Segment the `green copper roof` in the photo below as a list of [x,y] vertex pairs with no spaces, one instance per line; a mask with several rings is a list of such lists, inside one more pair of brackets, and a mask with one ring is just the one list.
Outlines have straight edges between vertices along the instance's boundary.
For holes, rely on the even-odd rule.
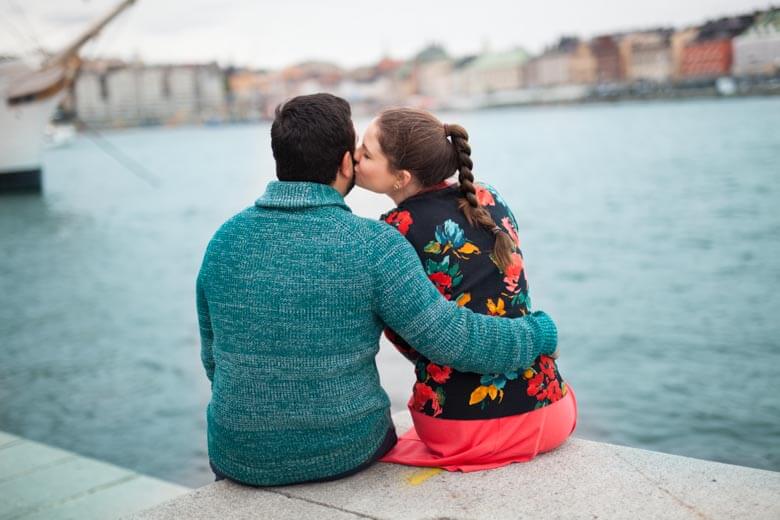
[[768,31],[773,32],[780,31],[780,9],[775,9],[773,10],[767,11],[758,15],[753,25],[748,29],[747,33],[763,33]]
[[514,66],[522,64],[529,59],[528,53],[522,49],[516,49],[508,51],[486,53],[479,56],[467,65],[468,69],[483,70]]
[[443,47],[439,45],[435,44],[431,44],[416,55],[415,61],[420,62],[429,62],[448,59],[449,57],[447,53]]

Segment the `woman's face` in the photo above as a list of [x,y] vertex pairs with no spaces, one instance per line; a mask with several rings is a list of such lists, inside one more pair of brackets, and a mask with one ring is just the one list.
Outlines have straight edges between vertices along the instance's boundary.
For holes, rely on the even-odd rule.
[[362,141],[355,154],[355,172],[356,184],[365,189],[378,193],[388,194],[394,191],[399,178],[397,173],[391,171],[388,159],[382,151],[378,139],[378,127],[375,119],[371,122],[364,135]]

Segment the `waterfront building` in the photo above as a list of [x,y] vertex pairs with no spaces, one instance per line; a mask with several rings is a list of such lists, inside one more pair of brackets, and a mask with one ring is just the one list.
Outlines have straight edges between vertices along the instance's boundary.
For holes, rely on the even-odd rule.
[[733,39],[733,74],[738,76],[749,75],[775,75],[780,73],[780,8],[763,13],[756,17],[755,22],[742,34]]
[[501,52],[487,52],[478,56],[468,56],[455,62],[453,70],[453,90],[458,96],[469,97],[478,96],[498,92],[517,90],[523,86],[523,67],[529,56],[525,50],[519,48]]
[[602,35],[592,39],[590,43],[590,48],[596,63],[596,68],[595,81],[599,84],[608,84],[621,82],[624,78],[619,47],[618,44],[619,37],[616,35]]
[[374,65],[360,67],[345,74],[343,79],[333,92],[349,101],[354,115],[373,115],[384,106],[402,104],[406,98],[402,95],[405,91],[404,82],[398,71],[404,62],[388,58],[384,58]]
[[669,80],[673,73],[673,65],[671,43],[672,29],[654,29],[645,31],[629,33],[622,36],[618,44],[624,73],[624,79],[629,82],[642,81],[664,82]]
[[447,103],[453,93],[452,76],[454,62],[441,45],[431,44],[416,55],[412,62],[412,80],[415,95],[419,96],[417,103],[429,108],[434,108],[439,105]]
[[571,79],[572,84],[581,85],[588,85],[596,83],[597,71],[597,62],[590,45],[586,42],[580,41],[570,57]]
[[465,98],[471,90],[470,82],[471,76],[470,72],[467,70],[469,65],[478,58],[478,55],[468,55],[455,59],[453,62],[452,81],[452,89],[454,96],[461,98]]
[[687,44],[683,50],[681,64],[681,76],[686,79],[707,78],[730,75],[732,70],[733,54],[732,39],[740,34],[753,24],[754,16],[750,15],[725,18],[708,22],[700,28],[698,36],[694,40]]
[[333,91],[340,83],[344,76],[344,71],[338,66],[329,62],[313,61],[306,61],[282,69],[278,77],[284,86],[280,90],[285,98],[278,101],[301,95],[307,95],[325,91]]
[[272,116],[275,100],[284,98],[284,82],[280,80],[279,72],[248,70],[250,69],[231,69],[227,71],[229,91],[228,102],[231,119],[242,121],[262,119]]
[[147,124],[196,123],[223,117],[225,111],[226,87],[224,75],[216,63],[201,65],[146,65],[138,63],[104,67],[91,67],[84,70],[77,80],[73,89],[74,105],[77,114],[86,123],[98,126],[131,126]]
[[69,108],[79,116],[83,121],[102,126],[111,120],[111,113],[108,104],[108,90],[107,77],[110,72],[124,68],[127,64],[119,60],[94,60],[83,62],[81,70],[77,79],[71,86],[67,99]]
[[673,32],[671,36],[670,41],[672,60],[672,80],[679,80],[683,78],[683,56],[686,47],[698,37],[699,31],[698,27],[690,27]]
[[579,40],[574,37],[562,37],[557,44],[549,48],[539,56],[528,61],[525,70],[525,86],[530,87],[544,87],[573,84],[574,78],[573,58],[580,44]]
[[229,101],[231,117],[238,120],[272,119],[275,107],[291,97],[325,91],[336,91],[343,79],[344,73],[340,67],[331,63],[316,61],[306,61],[274,71],[256,71],[245,69],[228,70],[228,83],[230,87]]

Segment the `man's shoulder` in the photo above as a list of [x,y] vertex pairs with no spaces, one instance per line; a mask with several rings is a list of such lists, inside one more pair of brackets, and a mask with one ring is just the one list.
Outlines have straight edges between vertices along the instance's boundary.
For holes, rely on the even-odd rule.
[[229,218],[221,224],[214,234],[215,238],[226,233],[246,225],[251,219],[251,215],[257,209],[253,206],[249,206],[240,211]]
[[[321,225],[325,222],[328,229],[338,235],[346,244],[353,242],[358,246],[369,246],[374,249],[394,244],[401,236],[392,226],[384,222],[356,215],[338,208],[320,208],[317,212],[312,214],[312,224],[316,221]],[[209,249],[214,249],[234,242],[246,233],[252,233],[258,217],[262,215],[264,209],[251,206],[234,215],[223,223],[214,234],[209,245]],[[296,224],[301,225],[301,219],[296,219]]]
[[230,237],[241,233],[241,230],[247,226],[251,220],[251,214],[255,208],[251,206],[240,211],[229,218],[221,224],[213,234],[207,246],[207,253],[211,250],[221,247],[230,241]]
[[352,213],[345,213],[340,215],[340,219],[353,236],[359,240],[374,243],[377,241],[385,240],[389,237],[394,237],[398,235],[397,231],[383,220],[377,220],[356,215]]

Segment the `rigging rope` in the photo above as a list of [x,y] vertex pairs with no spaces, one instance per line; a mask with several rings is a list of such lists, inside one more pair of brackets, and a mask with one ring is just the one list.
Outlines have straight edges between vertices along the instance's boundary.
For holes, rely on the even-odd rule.
[[25,35],[24,32],[17,28],[10,18],[4,16],[0,18],[6,26],[21,45],[22,51],[20,54],[27,54],[32,52],[25,49],[27,47],[31,45],[35,45],[35,42],[31,42],[29,36]]
[[36,48],[37,52],[46,53],[39,41],[36,35],[36,32],[31,22],[22,8],[17,4],[15,0],[7,0],[8,3],[27,27],[29,38],[32,42]]
[[159,188],[160,184],[160,177],[150,171],[139,162],[126,154],[107,139],[97,130],[81,119],[76,116],[75,121],[79,129],[84,131],[84,134],[103,151],[136,176],[155,188]]

